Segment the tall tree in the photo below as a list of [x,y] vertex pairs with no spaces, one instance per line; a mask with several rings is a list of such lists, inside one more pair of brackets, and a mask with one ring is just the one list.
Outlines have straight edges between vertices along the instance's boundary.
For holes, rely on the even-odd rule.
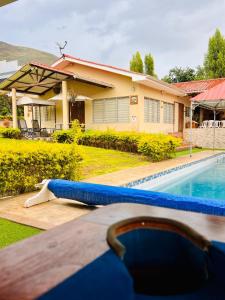
[[146,53],[144,62],[145,66],[145,74],[153,76],[155,76],[154,67],[154,61],[153,57],[150,53],[148,54],[147,55]]
[[207,76],[206,75],[204,66],[198,65],[196,68],[195,80],[200,80],[207,79]]
[[142,73],[144,72],[144,68],[142,59],[139,51],[137,51],[132,57],[131,61],[130,62],[130,70],[136,72]]
[[225,39],[223,35],[221,33],[219,29],[216,29],[216,31],[214,35],[209,39],[208,50],[207,54],[205,56],[204,63],[204,67],[206,75],[209,78],[218,78],[225,77]]
[[170,70],[168,75],[161,79],[169,83],[183,82],[195,80],[195,70],[192,68],[188,67],[184,68],[179,67],[175,67],[171,69]]

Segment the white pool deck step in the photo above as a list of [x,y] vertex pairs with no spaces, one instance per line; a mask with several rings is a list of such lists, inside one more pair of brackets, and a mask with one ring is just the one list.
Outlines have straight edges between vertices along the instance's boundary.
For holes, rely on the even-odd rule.
[[[9,197],[4,199],[0,199],[0,217],[5,218],[20,223],[40,228],[46,230],[80,217],[83,215],[88,214],[91,210],[90,208],[84,205],[80,205],[71,200],[63,199],[58,199],[28,208],[23,207],[24,201],[36,193],[29,193],[13,197]],[[93,183],[111,185],[115,186],[124,185],[128,183],[148,176],[168,169],[211,156],[221,151],[210,151],[195,152],[190,159],[189,155],[180,157],[173,159],[155,163],[149,163],[149,165],[141,166],[127,169],[99,176],[93,178],[89,178],[84,181]]]

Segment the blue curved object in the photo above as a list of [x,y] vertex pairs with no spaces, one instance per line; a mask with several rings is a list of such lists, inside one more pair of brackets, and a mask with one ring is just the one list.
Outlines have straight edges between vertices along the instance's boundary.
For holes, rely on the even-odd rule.
[[96,184],[55,179],[50,181],[48,185],[48,189],[55,194],[56,197],[70,199],[78,201],[90,206],[103,205],[107,205],[115,203],[132,203],[171,208],[181,210],[197,212],[214,215],[225,216],[225,201],[201,198],[178,196],[166,193],[154,192],[123,187],[119,187]]

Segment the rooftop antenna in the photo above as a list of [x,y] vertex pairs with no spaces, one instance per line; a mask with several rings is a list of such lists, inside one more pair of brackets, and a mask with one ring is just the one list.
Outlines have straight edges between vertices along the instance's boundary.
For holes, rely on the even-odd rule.
[[64,50],[68,43],[69,42],[65,41],[63,46],[58,42],[56,43],[59,49],[61,56],[64,56],[64,54],[62,50]]

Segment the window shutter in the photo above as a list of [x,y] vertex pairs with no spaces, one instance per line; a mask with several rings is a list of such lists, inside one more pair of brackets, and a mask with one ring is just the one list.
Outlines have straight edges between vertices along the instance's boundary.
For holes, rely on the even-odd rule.
[[129,101],[129,97],[125,97],[121,98],[113,98],[97,100],[93,100],[93,122],[96,123],[128,123],[129,121],[129,109],[130,105]]
[[93,100],[93,119],[94,123],[104,123],[104,100]]
[[117,100],[115,99],[108,99],[104,100],[104,102],[105,107],[104,108],[104,122],[107,123],[113,123],[117,122]]
[[130,115],[129,117],[130,112],[129,109],[130,107],[129,102],[129,98],[127,97],[125,98],[119,98],[117,99],[118,107],[118,122],[121,123],[128,123],[129,121],[129,119]]
[[155,123],[159,123],[160,121],[160,102],[161,101],[152,99],[146,98],[144,100],[144,121],[146,122]]
[[148,99],[144,99],[144,122],[149,122],[149,100]]
[[164,103],[164,123],[173,124],[174,122],[174,105],[170,103]]

